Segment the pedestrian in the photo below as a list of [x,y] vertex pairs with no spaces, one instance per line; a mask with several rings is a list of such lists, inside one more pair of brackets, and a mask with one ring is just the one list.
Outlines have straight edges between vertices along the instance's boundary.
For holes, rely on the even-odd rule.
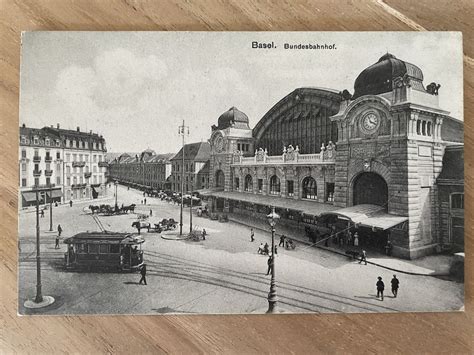
[[363,250],[362,249],[361,258],[359,262],[360,265],[362,261],[364,261],[366,266],[367,264],[366,256],[366,252],[367,251]]
[[151,208],[149,214],[151,217],[153,215],[152,210]]
[[399,283],[399,279],[395,276],[397,275],[393,275],[393,279],[391,281],[391,285],[392,293],[396,299],[398,293]]
[[268,256],[269,252],[269,247],[268,243],[265,243],[263,250],[264,250],[264,254],[267,254]]
[[388,240],[386,245],[385,247],[386,255],[391,257],[392,253],[393,246],[390,240]]
[[354,246],[358,247],[359,245],[359,236],[357,231],[354,235]]
[[347,237],[347,243],[348,245],[352,245],[352,234],[350,230],[348,230]]
[[57,227],[58,235],[61,236],[62,230],[62,228],[60,224],[59,223]]
[[379,276],[376,284],[377,290],[377,297],[378,299],[380,295],[382,301],[383,301],[384,283],[382,280],[382,277]]
[[44,209],[42,209],[40,215],[41,213],[41,218],[44,218]]
[[202,232],[202,239],[205,240],[206,240],[206,237],[207,233],[205,229],[203,229]]
[[56,200],[55,205],[55,207],[58,207],[58,202]]
[[253,228],[251,228],[250,240],[252,243],[255,239],[254,238],[254,233]]
[[146,205],[146,201],[147,201],[145,197],[144,201],[144,205]]
[[59,236],[56,236],[55,243],[55,249],[59,249],[60,245],[59,247],[59,240],[60,242]]
[[277,247],[275,244],[274,251],[275,255],[277,255]]
[[71,199],[69,202],[70,206],[71,208],[73,204],[72,200]]
[[140,236],[141,228],[140,221],[137,226],[138,233]]
[[283,233],[280,238],[280,240],[278,246],[285,246],[285,236]]
[[146,278],[146,264],[143,264],[143,265],[140,270],[141,276],[140,281],[139,279],[139,284],[142,284],[143,281],[144,285],[147,285]]
[[268,268],[267,271],[266,275],[269,275],[271,270],[272,264],[272,256],[269,256],[268,260],[267,261]]
[[258,249],[258,254],[263,254],[264,252],[264,247],[263,243],[261,243]]

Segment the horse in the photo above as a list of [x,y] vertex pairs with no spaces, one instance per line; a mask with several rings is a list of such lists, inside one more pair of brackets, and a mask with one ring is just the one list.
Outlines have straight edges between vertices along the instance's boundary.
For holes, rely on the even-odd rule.
[[138,231],[140,232],[141,229],[145,229],[146,228],[149,233],[151,226],[152,225],[148,222],[138,221],[134,221],[131,226],[137,228]]
[[128,213],[129,211],[133,213],[136,206],[136,204],[130,204],[132,205],[124,206],[123,205],[122,210],[124,213]]

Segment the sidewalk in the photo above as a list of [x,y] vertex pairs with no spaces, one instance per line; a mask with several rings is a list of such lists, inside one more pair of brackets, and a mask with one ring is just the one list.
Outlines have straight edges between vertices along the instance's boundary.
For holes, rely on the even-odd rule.
[[[414,260],[408,260],[389,257],[383,254],[372,251],[368,251],[367,263],[397,272],[411,275],[432,276],[448,276],[451,263],[453,256],[447,255],[433,255]],[[306,239],[305,232],[294,228],[290,228],[285,226],[277,225],[276,228],[277,232],[275,238],[277,242],[279,237],[284,234],[294,240],[306,245],[304,248],[314,247],[328,251],[349,258],[345,253],[346,248],[331,247],[326,247],[320,244],[314,245]],[[229,220],[256,229],[270,233],[270,228],[267,223],[256,218],[240,216],[233,214],[229,214]]]
[[[114,197],[112,196],[105,196],[95,199],[77,200],[73,200],[73,206],[86,204],[88,205],[106,201]],[[36,206],[30,206],[28,207],[19,209],[20,214],[21,213],[29,213],[36,212]],[[69,201],[61,203],[60,203],[56,207],[53,202],[53,208],[68,207],[69,207]],[[49,210],[49,203],[47,204],[40,204],[39,207],[41,211],[46,205]]]

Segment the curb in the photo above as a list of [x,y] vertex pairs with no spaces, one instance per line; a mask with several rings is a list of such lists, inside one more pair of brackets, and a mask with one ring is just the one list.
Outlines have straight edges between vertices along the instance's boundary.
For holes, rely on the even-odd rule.
[[[445,276],[449,276],[449,274],[441,273],[433,273],[429,274],[425,273],[419,273],[402,270],[383,265],[378,263],[367,260],[367,264],[369,264],[383,268],[389,270],[404,274],[416,276],[428,276],[432,277]],[[295,240],[303,244],[312,246],[316,248],[337,254],[348,258],[346,254],[334,249],[328,248],[318,245],[313,245],[312,243],[292,237]],[[233,222],[266,232],[269,231],[259,226],[253,226],[255,225],[250,226],[239,220],[234,219],[229,214],[229,220]],[[274,234],[277,235],[279,234]],[[357,260],[359,259],[354,259]]]

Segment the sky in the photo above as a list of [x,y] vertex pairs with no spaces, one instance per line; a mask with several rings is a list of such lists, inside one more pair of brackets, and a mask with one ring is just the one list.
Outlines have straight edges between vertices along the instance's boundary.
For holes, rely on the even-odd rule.
[[[440,108],[449,111],[451,116],[463,121],[462,38],[459,32],[25,32],[22,36],[20,99],[20,124],[38,128],[58,124],[63,128],[95,132],[104,135],[109,152],[140,151],[150,148],[158,153],[177,152],[181,144],[178,128],[184,119],[191,130],[186,142],[208,141],[211,133],[211,127],[222,113],[234,106],[248,115],[251,128],[281,99],[298,87],[320,87],[353,92],[354,82],[360,72],[374,63],[388,52],[423,69],[425,87],[433,81],[442,85],[439,91]],[[295,44],[335,44],[335,50],[284,50],[284,43]],[[253,41],[264,43],[275,42],[276,49],[252,49]]]

